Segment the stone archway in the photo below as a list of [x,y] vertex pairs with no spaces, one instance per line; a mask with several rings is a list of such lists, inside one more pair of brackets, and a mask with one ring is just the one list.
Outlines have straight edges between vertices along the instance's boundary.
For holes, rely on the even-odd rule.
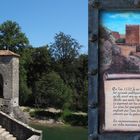
[[0,98],[3,98],[3,78],[1,74],[0,75]]

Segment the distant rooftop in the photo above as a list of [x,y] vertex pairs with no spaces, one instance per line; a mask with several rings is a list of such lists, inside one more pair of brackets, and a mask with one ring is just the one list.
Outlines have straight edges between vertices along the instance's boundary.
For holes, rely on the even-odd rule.
[[0,50],[0,56],[11,56],[20,57],[20,55],[8,50]]

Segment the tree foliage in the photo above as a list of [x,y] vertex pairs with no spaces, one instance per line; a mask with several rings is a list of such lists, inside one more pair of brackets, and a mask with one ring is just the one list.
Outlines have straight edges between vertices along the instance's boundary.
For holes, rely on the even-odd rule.
[[123,38],[118,38],[120,39],[116,40],[116,43],[123,43],[124,44],[125,43],[125,39]]
[[69,63],[73,61],[75,57],[77,57],[79,53],[79,50],[82,46],[74,39],[69,35],[67,35],[62,32],[61,32],[57,34],[56,35],[54,38],[54,42],[50,47],[50,49],[52,53],[52,56],[56,59],[54,60],[62,61],[64,63]]
[[8,49],[12,51],[18,51],[18,50],[23,48],[29,44],[28,38],[26,37],[24,33],[22,33],[20,26],[15,22],[9,20],[0,25],[0,49]]
[[81,45],[74,39],[69,35],[67,35],[62,32],[58,33],[54,38],[54,42],[49,46],[48,45],[36,48],[29,46],[29,42],[27,37],[22,33],[19,25],[15,22],[7,21],[0,25],[0,49],[8,49],[15,52],[20,54],[20,83],[19,87],[20,101],[20,105],[25,105],[37,107],[53,107],[67,110],[65,109],[79,110],[86,111],[87,109],[87,55],[80,55],[79,52]]
[[38,80],[40,81],[36,81],[35,88],[36,88],[35,97],[36,105],[40,105],[43,107],[47,107],[47,106],[51,107],[60,108],[69,107],[70,103],[72,99],[71,95],[72,93],[71,89],[67,86],[65,85],[63,81],[60,77],[56,72],[51,72],[47,74],[44,73],[40,79]]
[[73,86],[72,84],[74,80],[74,62],[79,55],[79,50],[82,46],[74,39],[69,35],[67,35],[62,32],[61,32],[57,34],[56,34],[54,38],[54,44],[53,42],[51,46],[50,44],[50,49],[51,55],[54,59],[54,70],[58,72],[65,83],[72,87]]
[[19,84],[20,82],[19,86],[20,102],[21,105],[25,105],[32,93],[31,89],[28,85],[28,74],[27,76],[29,69],[29,65],[32,61],[31,55],[34,49],[32,47],[28,47],[28,48],[23,49],[21,53],[20,51],[20,59],[19,63],[20,62],[19,77]]

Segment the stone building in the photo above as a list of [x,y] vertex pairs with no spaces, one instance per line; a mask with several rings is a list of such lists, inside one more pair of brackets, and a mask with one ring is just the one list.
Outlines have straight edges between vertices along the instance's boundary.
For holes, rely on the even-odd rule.
[[0,50],[0,104],[1,110],[7,113],[12,113],[13,108],[19,106],[19,55],[12,52],[8,50]]
[[126,44],[131,45],[139,45],[140,43],[140,25],[126,25]]
[[26,117],[25,117],[23,112],[20,110],[19,103],[19,55],[15,53],[8,50],[0,50],[0,140],[41,140],[42,138],[42,132],[34,129],[25,124]]
[[111,33],[115,39],[116,40],[120,39],[120,35],[119,32],[112,31],[114,32]]

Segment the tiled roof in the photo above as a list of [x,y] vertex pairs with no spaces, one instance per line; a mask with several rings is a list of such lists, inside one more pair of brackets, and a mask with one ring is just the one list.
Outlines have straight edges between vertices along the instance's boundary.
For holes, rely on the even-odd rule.
[[8,50],[0,50],[0,56],[11,56],[20,57],[20,55]]

